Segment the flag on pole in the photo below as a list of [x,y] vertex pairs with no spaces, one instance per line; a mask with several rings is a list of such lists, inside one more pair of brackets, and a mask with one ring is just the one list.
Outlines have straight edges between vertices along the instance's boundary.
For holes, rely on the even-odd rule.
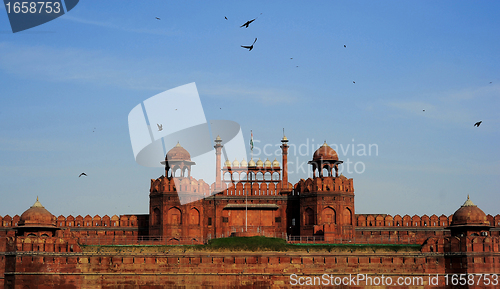
[[251,129],[251,133],[250,146],[252,152],[254,147],[253,137],[253,133]]

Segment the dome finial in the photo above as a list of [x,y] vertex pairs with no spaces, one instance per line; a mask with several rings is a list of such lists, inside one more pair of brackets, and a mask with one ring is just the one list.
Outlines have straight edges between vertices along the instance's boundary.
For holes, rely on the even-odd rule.
[[43,208],[43,206],[39,201],[38,197],[37,195],[37,200],[36,201],[33,205],[32,207],[39,207]]
[[475,206],[476,206],[470,199],[468,194],[468,196],[466,201],[462,206],[462,207]]

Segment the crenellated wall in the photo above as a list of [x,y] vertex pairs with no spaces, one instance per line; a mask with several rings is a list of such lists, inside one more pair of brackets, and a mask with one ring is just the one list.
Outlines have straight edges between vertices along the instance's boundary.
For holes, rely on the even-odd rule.
[[[151,179],[150,194],[171,192],[175,191],[188,192],[197,194],[203,197],[210,196],[212,191],[210,186],[202,180],[198,180],[192,177],[188,178],[172,178],[170,179],[162,175],[159,179]],[[175,183],[176,179],[181,188],[176,188]]]
[[348,179],[342,175],[336,178],[328,177],[324,177],[308,178],[307,180],[301,179],[294,187],[294,194],[302,194],[322,192],[337,192],[354,193],[353,179]]
[[[134,215],[122,215],[119,217],[114,214],[111,218],[107,215],[100,217],[98,214],[93,217],[87,214],[84,218],[79,214],[76,218],[71,215],[67,217],[60,215],[57,219],[57,227],[84,227],[133,227],[138,228],[140,220],[138,220],[138,216]],[[0,216],[0,228],[16,227],[20,218],[17,214],[13,217],[7,215],[3,217]]]
[[22,236],[14,237],[10,237],[6,238],[6,244],[4,252],[62,252],[60,253],[69,252],[81,252],[80,247],[74,233],[67,230],[65,231],[58,231],[55,237],[26,237]]
[[[448,227],[451,223],[452,215],[448,216],[442,215],[438,217],[437,215],[432,215],[430,218],[426,215],[421,216],[415,215],[413,216],[405,215],[402,217],[399,215],[392,216],[387,214],[356,214],[357,224],[358,227],[425,227],[423,228],[432,227]],[[494,218],[492,216],[488,216],[490,217],[493,223]],[[496,215],[500,219],[500,215]]]

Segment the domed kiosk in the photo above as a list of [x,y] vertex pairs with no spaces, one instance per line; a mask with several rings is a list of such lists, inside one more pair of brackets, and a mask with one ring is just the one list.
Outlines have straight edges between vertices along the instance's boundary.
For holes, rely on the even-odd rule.
[[60,228],[56,228],[56,217],[53,215],[46,209],[43,206],[39,201],[37,196],[36,202],[27,210],[21,215],[18,224],[17,231],[17,235],[22,236],[43,236],[48,237],[53,236],[54,232]]
[[[166,154],[165,161],[162,161],[161,164],[165,165],[165,173],[167,178],[178,177],[183,178],[185,177],[190,178],[191,166],[196,164],[191,161],[190,153],[179,144],[178,142],[174,148],[173,148]],[[180,176],[176,176],[177,170],[180,170]]]
[[453,214],[452,219],[451,225],[449,227],[453,236],[477,236],[481,235],[485,236],[488,235],[489,230],[491,226],[487,218],[485,213],[472,202],[468,195],[466,202]]
[[344,162],[343,161],[339,161],[338,157],[337,152],[328,145],[325,140],[325,143],[314,152],[312,161],[307,162],[313,166],[313,171],[315,178],[317,169],[319,177],[323,177],[323,169],[327,169],[327,176],[329,177],[333,176],[332,169],[335,169],[335,177],[338,177],[338,165]]

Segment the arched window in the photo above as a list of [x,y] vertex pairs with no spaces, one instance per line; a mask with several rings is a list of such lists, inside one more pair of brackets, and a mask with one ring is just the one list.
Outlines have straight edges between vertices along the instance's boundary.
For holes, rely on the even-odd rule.
[[352,225],[352,213],[350,209],[346,207],[343,212],[343,223],[348,225]]
[[168,223],[172,225],[181,225],[182,221],[181,220],[182,215],[180,210],[178,208],[174,207],[168,211]]
[[189,216],[190,220],[190,224],[195,225],[199,225],[200,223],[200,215],[199,211],[195,208],[192,208],[190,211]]
[[307,208],[305,211],[304,222],[304,224],[309,225],[314,225],[314,212],[311,208]]
[[335,224],[336,222],[335,215],[335,211],[331,207],[327,207],[323,209],[322,215],[322,219],[323,223],[328,224]]
[[154,208],[153,213],[153,225],[160,225],[161,214],[159,209],[158,208]]
[[324,177],[328,177],[329,175],[328,167],[323,167],[322,172],[322,176]]

